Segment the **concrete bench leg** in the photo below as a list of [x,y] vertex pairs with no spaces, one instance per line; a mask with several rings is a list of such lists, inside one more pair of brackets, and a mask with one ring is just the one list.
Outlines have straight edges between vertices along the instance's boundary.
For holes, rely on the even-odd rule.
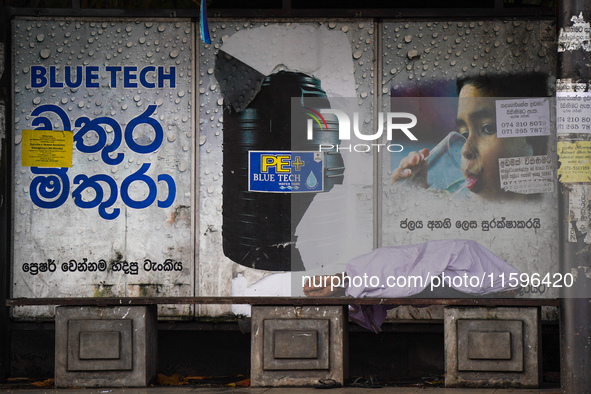
[[474,307],[446,307],[444,313],[445,357],[445,387],[538,387],[541,380],[541,334],[540,311],[538,307],[500,307],[496,308]]
[[56,307],[56,340],[55,383],[56,387],[145,387],[155,378],[157,364],[157,310],[155,306],[109,307]]
[[319,379],[332,379],[343,385],[347,376],[348,363],[347,328],[347,308],[342,306],[310,306],[296,307],[252,306],[251,363],[251,387],[286,386],[312,386],[318,384]]

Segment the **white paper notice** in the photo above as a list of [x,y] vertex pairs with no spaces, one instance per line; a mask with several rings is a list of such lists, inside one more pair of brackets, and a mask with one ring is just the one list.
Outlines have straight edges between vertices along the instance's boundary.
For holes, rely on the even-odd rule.
[[560,29],[558,40],[558,52],[573,51],[582,49],[587,52],[591,51],[591,32],[590,23],[584,20],[582,10],[578,16],[574,15],[569,19],[574,24],[571,26],[565,26]]
[[569,209],[570,215],[568,235],[568,242],[577,242],[578,238],[576,234],[585,235],[584,242],[587,244],[591,244],[591,224],[590,219],[591,209],[588,205],[587,202],[591,194],[591,186],[587,185],[573,185],[573,186],[569,193]]
[[515,99],[505,100],[496,100],[496,111],[497,133],[497,138],[539,136],[550,135],[550,123],[549,98],[544,98]]
[[591,133],[591,92],[556,92],[556,121],[557,133]]
[[554,192],[554,170],[552,160],[550,155],[544,155],[542,156],[532,156],[507,158],[499,159],[499,168],[501,187],[503,190],[521,194],[529,194]]

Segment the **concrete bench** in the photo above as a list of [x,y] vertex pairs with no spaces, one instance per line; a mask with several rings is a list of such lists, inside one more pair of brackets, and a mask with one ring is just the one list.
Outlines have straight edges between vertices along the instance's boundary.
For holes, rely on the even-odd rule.
[[264,297],[128,297],[90,298],[59,298],[7,299],[6,306],[56,305],[56,350],[55,383],[57,387],[142,387],[148,385],[156,376],[157,346],[157,305],[176,304],[248,304],[252,306],[251,335],[251,383],[252,387],[269,386],[312,386],[322,379],[332,379],[344,385],[348,375],[348,305],[426,306],[445,305],[444,325],[446,387],[537,387],[541,379],[541,339],[540,306],[559,306],[558,299],[504,299],[482,298],[429,299],[411,298],[383,299]]

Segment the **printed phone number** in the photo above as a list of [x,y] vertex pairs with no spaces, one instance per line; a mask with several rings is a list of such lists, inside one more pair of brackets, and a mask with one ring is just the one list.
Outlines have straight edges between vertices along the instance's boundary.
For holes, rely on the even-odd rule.
[[[58,265],[62,272],[121,272],[127,275],[138,275],[140,268],[139,262],[113,261],[109,263],[102,259],[95,262],[90,262],[85,257],[81,261],[72,260],[59,264],[49,258],[47,262],[37,263],[23,263],[21,267],[22,271],[29,274],[34,275],[47,272],[52,273],[58,271]],[[179,261],[174,261],[170,259],[166,259],[163,263],[156,262],[146,259],[141,267],[146,272],[160,272],[183,271],[183,263]]]

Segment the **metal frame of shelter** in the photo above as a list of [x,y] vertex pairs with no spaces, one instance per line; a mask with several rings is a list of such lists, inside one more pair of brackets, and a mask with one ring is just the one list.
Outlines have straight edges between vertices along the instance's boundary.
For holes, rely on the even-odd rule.
[[[18,16],[39,17],[172,18],[184,17],[198,21],[200,16],[199,2],[195,0],[158,2],[162,4],[175,6],[170,8],[153,8],[150,2],[111,0],[98,1],[86,0],[56,1],[42,0],[0,0],[0,44],[4,45],[4,63],[0,68],[4,70],[0,80],[0,105],[5,107],[4,131],[0,163],[0,303],[3,307],[0,313],[0,379],[5,378],[9,371],[10,331],[16,329],[51,329],[51,323],[27,323],[10,321],[8,304],[10,279],[12,212],[10,168],[12,161],[11,150],[6,141],[11,141],[12,114],[8,109],[12,106],[10,81],[11,19]],[[231,0],[213,0],[208,5],[209,18],[274,19],[322,18],[327,19],[372,19],[377,22],[388,20],[443,20],[451,18],[455,20],[529,19],[533,20],[554,18],[564,6],[551,0],[487,0],[475,2],[471,0],[458,0],[445,3],[429,0],[419,0],[411,2],[388,2],[381,0],[357,2],[361,7],[357,7],[352,0],[315,2],[310,0],[277,0],[271,1],[257,0],[248,2]],[[587,376],[581,382],[572,377],[564,380],[563,385],[574,390],[589,383],[591,378]],[[581,367],[589,367],[588,352],[583,355]],[[571,343],[561,337],[561,348]],[[191,8],[180,8],[188,3]],[[225,299],[223,303],[233,302]]]

